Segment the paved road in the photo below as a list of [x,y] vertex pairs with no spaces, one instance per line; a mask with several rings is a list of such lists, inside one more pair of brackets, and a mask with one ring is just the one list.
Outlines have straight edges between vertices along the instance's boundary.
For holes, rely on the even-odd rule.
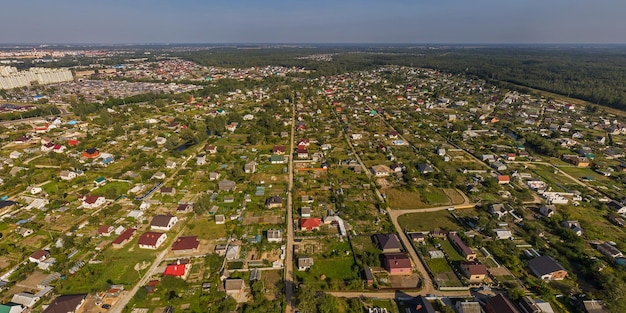
[[284,274],[286,303],[285,312],[290,313],[295,312],[295,300],[293,297],[294,292],[293,263],[294,230],[293,215],[293,165],[293,159],[292,154],[294,150],[295,138],[295,101],[292,101],[292,109],[290,145],[290,156],[288,170],[289,174],[288,185],[286,211],[287,209],[287,218],[286,247],[284,265]]

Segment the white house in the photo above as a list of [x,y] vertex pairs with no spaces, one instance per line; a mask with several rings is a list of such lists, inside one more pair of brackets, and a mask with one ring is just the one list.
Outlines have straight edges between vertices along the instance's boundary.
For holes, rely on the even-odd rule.
[[153,218],[149,227],[153,230],[168,231],[177,223],[178,219],[177,217],[169,214],[165,215],[158,215]]
[[90,196],[92,195],[83,197],[82,206],[83,208],[88,209],[92,209],[97,208],[106,203],[106,199],[105,197],[97,196]]
[[139,238],[138,242],[139,248],[146,249],[153,249],[153,250],[157,249],[164,243],[168,236],[164,233],[156,232],[146,232]]

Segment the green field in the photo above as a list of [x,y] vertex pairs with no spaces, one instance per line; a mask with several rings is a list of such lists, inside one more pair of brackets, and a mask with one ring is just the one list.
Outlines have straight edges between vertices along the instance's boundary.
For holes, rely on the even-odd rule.
[[460,226],[456,223],[456,221],[447,210],[441,210],[441,211],[418,213],[412,213],[399,216],[398,222],[403,230],[410,231],[431,231],[436,229],[453,230],[459,229]]

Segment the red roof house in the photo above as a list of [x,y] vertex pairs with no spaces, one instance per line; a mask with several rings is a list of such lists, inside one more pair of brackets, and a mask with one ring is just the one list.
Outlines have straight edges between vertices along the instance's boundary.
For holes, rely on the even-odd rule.
[[97,230],[97,234],[100,236],[106,236],[106,237],[110,236],[114,229],[112,226],[104,225],[100,226],[99,226]]
[[83,157],[88,158],[95,158],[99,156],[100,154],[99,150],[95,148],[90,148],[86,150],[82,153],[82,155]]
[[392,275],[410,275],[412,272],[411,261],[406,253],[389,253],[383,255],[385,261],[384,265],[388,272]]
[[319,230],[320,228],[321,222],[321,218],[304,218],[300,219],[300,226],[301,230],[308,230],[306,231]]
[[163,274],[165,276],[172,276],[177,277],[182,279],[186,279],[190,271],[191,267],[191,263],[189,259],[187,259],[181,260],[179,259],[175,262],[171,264],[168,264]]
[[69,139],[67,143],[68,145],[69,146],[77,146],[80,142],[78,140],[74,139],[70,139],[70,141]]
[[122,247],[131,240],[134,235],[136,231],[137,230],[133,228],[129,228],[122,232],[117,238],[113,240],[112,245],[115,248],[120,248]]
[[152,249],[154,250],[160,247],[167,238],[167,236],[165,233],[155,232],[147,232],[143,234],[139,237],[138,243],[139,247],[143,249]]
[[509,175],[498,175],[497,178],[499,184],[506,184],[510,183],[510,179]]
[[276,145],[274,147],[273,145],[272,153],[274,154],[281,155],[285,154],[286,150],[286,146]]
[[175,253],[179,253],[196,252],[198,249],[199,243],[199,239],[198,241],[197,236],[186,236],[182,237],[179,237],[172,245],[172,249]]

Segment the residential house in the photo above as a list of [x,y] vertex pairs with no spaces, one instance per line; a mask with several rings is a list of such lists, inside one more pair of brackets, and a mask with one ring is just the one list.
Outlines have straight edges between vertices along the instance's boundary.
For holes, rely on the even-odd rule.
[[184,280],[187,278],[190,272],[192,264],[189,259],[178,259],[172,263],[167,265],[163,273],[163,276],[170,276],[180,278]]
[[383,255],[384,261],[384,266],[387,271],[392,275],[410,275],[412,272],[412,268],[410,260],[406,253],[389,253]]
[[225,245],[219,244],[215,246],[214,251],[218,256],[225,256],[225,255],[227,251],[227,245]]
[[273,208],[279,208],[283,206],[283,199],[279,196],[272,196],[267,199],[266,198],[265,206],[270,209]]
[[618,214],[622,214],[626,213],[626,205],[625,205],[621,202],[615,201],[617,200],[612,200],[607,204],[609,208],[613,210],[614,212]]
[[505,240],[506,239],[511,239],[513,236],[512,232],[509,230],[501,228],[497,228],[499,229],[493,229],[493,231],[497,239]]
[[434,168],[429,164],[425,163],[419,163],[417,167],[419,172],[422,174],[428,174],[434,172]]
[[44,261],[50,257],[50,253],[46,250],[38,250],[29,256],[29,261],[35,263],[39,263]]
[[520,299],[518,303],[520,310],[524,313],[539,313],[543,312],[535,302],[533,299],[527,296],[525,296]]
[[495,161],[497,162],[493,162],[490,166],[496,170],[499,171],[503,171],[507,169],[506,165],[500,161]]
[[507,214],[508,214],[508,210],[506,208],[504,204],[491,204],[489,207],[489,213],[490,213],[500,219]]
[[384,253],[398,253],[402,251],[402,246],[396,234],[377,234],[372,236],[374,241],[382,251]]
[[128,228],[119,234],[117,238],[113,240],[112,245],[113,248],[121,248],[133,238],[136,232],[136,228]]
[[463,262],[461,265],[461,270],[464,275],[469,281],[471,283],[480,283],[484,281],[487,276],[487,270],[486,266],[480,263],[476,262]]
[[300,222],[300,230],[304,231],[308,231],[319,230],[320,228],[321,223],[321,219],[319,218],[301,218],[299,222]]
[[92,158],[97,158],[100,154],[99,150],[95,148],[88,148],[90,149],[86,149],[82,154],[82,157],[94,159]]
[[178,219],[177,217],[170,214],[165,214],[167,215],[158,215],[153,218],[150,224],[150,226],[151,230],[168,231],[177,223]]
[[138,242],[139,248],[146,249],[153,249],[153,250],[157,249],[164,243],[168,236],[164,233],[156,232],[146,232],[140,236]]
[[220,178],[220,173],[216,172],[210,172],[209,175],[209,180],[212,181],[216,180]]
[[206,155],[203,154],[201,155],[196,156],[196,165],[201,166],[206,164]]
[[174,196],[176,193],[176,189],[173,187],[168,187],[164,186],[159,189],[160,194],[165,195]]
[[34,307],[41,298],[39,295],[36,295],[31,293],[25,292],[21,292],[23,293],[17,293],[12,296],[11,301],[13,303],[19,304],[24,306],[30,308]]
[[234,181],[226,180],[222,180],[218,182],[218,190],[220,191],[224,191],[228,192],[233,191],[236,189],[236,184]]
[[172,250],[176,254],[197,252],[200,243],[197,236],[184,236],[176,239],[176,240],[172,245]]
[[282,231],[281,230],[271,229],[272,230],[268,230],[266,235],[267,237],[268,242],[273,243],[279,243],[283,241],[282,235]]
[[302,145],[298,145],[296,150],[297,156],[300,159],[307,159],[309,156],[308,150],[307,150],[306,146]]
[[581,236],[583,235],[583,230],[580,225],[580,223],[576,220],[565,220],[567,221],[563,221],[561,224],[562,227],[567,228],[573,231],[576,235]]
[[232,297],[236,299],[240,297],[243,293],[244,292],[245,284],[243,279],[235,279],[229,278],[225,280],[224,281],[224,288],[227,295]]
[[409,236],[411,239],[412,240],[418,243],[424,243],[426,238],[425,234],[421,232],[414,232],[416,233],[411,233]]
[[217,153],[217,147],[214,145],[207,145],[205,149],[205,151],[211,154],[213,154]]
[[165,164],[165,167],[168,169],[175,169],[177,165],[177,163],[175,161],[167,160]]
[[589,167],[590,163],[589,158],[583,156],[575,155],[564,155],[560,158],[565,161],[578,167]]
[[485,309],[486,313],[521,313],[512,302],[508,298],[501,294],[497,294],[497,295],[486,300]]
[[484,312],[481,307],[479,302],[459,301],[458,301],[455,306],[457,312],[460,313],[484,313]]
[[429,301],[424,296],[420,295],[406,302],[407,305],[406,310],[407,313],[435,313],[437,312]]
[[555,214],[556,210],[556,206],[553,204],[549,204],[545,205],[542,205],[539,210],[539,213],[546,217],[550,217]]
[[72,171],[64,170],[59,173],[59,177],[60,179],[68,181],[73,179],[77,177],[78,176],[76,172]]
[[284,155],[286,151],[286,147],[281,145],[274,145],[272,149],[272,154],[277,155]]
[[496,179],[497,179],[498,184],[509,184],[510,182],[510,176],[508,175],[497,175]]
[[222,214],[218,214],[217,216],[216,214],[214,218],[215,224],[225,224],[225,216]]
[[55,146],[55,144],[51,142],[47,142],[49,143],[43,144],[41,145],[40,150],[43,152],[47,152],[52,151],[52,150]]
[[297,266],[299,271],[305,271],[310,269],[310,268],[314,263],[314,261],[312,257],[301,256],[297,258]]
[[0,313],[21,313],[24,309],[24,308],[21,304],[15,303],[8,303],[4,304],[0,304]]
[[100,176],[94,180],[95,187],[99,187],[105,185],[107,182],[106,178],[102,176]]
[[106,198],[99,196],[94,196],[90,195],[88,196],[84,196],[82,200],[82,207],[86,209],[92,209],[97,208],[106,203]]
[[80,312],[81,308],[84,303],[86,299],[88,294],[76,294],[72,295],[63,295],[56,298],[53,301],[42,313],[73,313]]
[[109,237],[114,230],[114,227],[112,226],[107,225],[103,225],[98,227],[97,232],[98,236],[100,236]]
[[311,208],[309,207],[301,207],[300,212],[300,216],[303,218],[307,218],[311,217]]
[[597,246],[598,251],[607,256],[614,259],[616,258],[623,257],[623,253],[613,245],[610,244],[605,242]]
[[228,246],[225,253],[225,256],[227,260],[233,260],[238,259],[240,254],[241,246],[232,244]]
[[473,251],[473,250],[466,245],[458,235],[456,232],[449,232],[448,234],[448,238],[450,242],[455,248],[467,261],[471,261],[475,259],[477,255]]
[[256,162],[252,161],[247,163],[244,165],[244,172],[249,174],[254,173],[255,173],[256,169]]
[[270,163],[273,164],[284,164],[286,163],[286,159],[284,155],[271,155],[270,158]]
[[161,180],[165,179],[166,175],[164,172],[157,172],[152,175],[151,179],[156,179]]
[[176,213],[179,214],[183,214],[192,212],[193,208],[193,206],[192,204],[184,203],[179,203],[179,204],[176,209]]
[[481,155],[481,161],[490,163],[495,161],[496,160],[494,155],[490,154],[485,154]]
[[567,275],[567,271],[555,260],[552,257],[544,255],[535,258],[528,261],[528,265],[530,269],[534,274],[534,275],[543,280],[563,280]]
[[384,165],[375,165],[371,167],[371,173],[376,177],[386,177],[390,175],[391,171],[391,170],[388,166]]

